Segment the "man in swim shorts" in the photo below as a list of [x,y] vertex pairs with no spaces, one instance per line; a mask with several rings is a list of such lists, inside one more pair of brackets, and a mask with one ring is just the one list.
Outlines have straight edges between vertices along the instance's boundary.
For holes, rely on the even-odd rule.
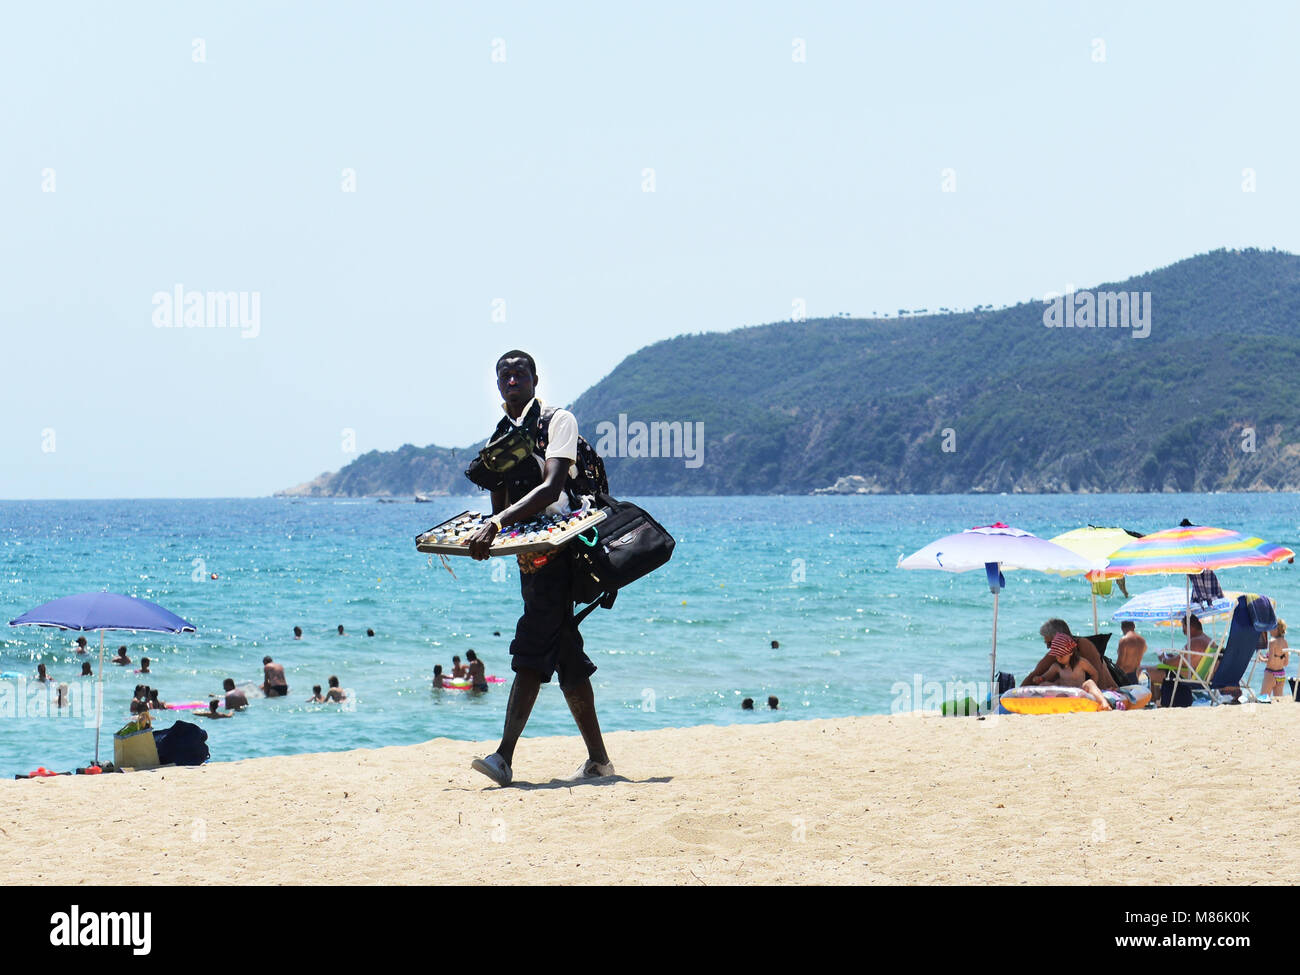
[[1147,647],[1145,639],[1137,633],[1133,621],[1123,621],[1121,625],[1122,635],[1117,648],[1117,667],[1122,673],[1123,685],[1138,684],[1138,672]]
[[272,657],[268,655],[264,657],[264,678],[263,691],[266,697],[286,696],[289,690],[283,666],[273,662]]
[[[576,779],[593,778],[615,774],[600,731],[590,679],[597,667],[584,652],[583,639],[574,621],[571,562],[562,552],[518,557],[523,608],[510,649],[515,676],[510,690],[502,740],[496,752],[471,764],[473,768],[503,786],[511,783],[514,751],[542,686],[556,676],[588,751],[588,759],[577,772]],[[491,492],[493,517],[470,541],[470,555],[477,560],[487,560],[492,542],[505,526],[526,521],[542,513],[564,513],[572,509],[565,488],[570,478],[577,477],[577,420],[568,410],[556,409],[549,416],[544,450],[536,446],[532,456],[524,456],[512,473],[522,465],[536,465],[536,470],[523,468],[534,487],[515,486],[519,481],[511,481]],[[503,408],[512,425],[521,431],[539,416],[543,405],[536,397],[537,372],[531,355],[514,349],[501,356],[494,367]]]

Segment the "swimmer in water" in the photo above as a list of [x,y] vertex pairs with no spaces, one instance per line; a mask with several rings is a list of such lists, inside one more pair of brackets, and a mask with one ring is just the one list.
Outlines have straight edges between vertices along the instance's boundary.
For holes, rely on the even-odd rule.
[[228,712],[222,712],[218,710],[219,700],[211,700],[207,711],[198,710],[191,713],[196,717],[215,719],[230,718],[234,715]]
[[446,679],[443,673],[442,665],[439,664],[434,666],[433,681],[433,689],[445,689],[444,681]]
[[268,655],[263,658],[264,670],[264,677],[263,692],[266,697],[272,697],[287,696],[289,689],[285,675],[283,665],[274,663],[272,657]]
[[321,685],[313,685],[313,696],[307,699],[306,703],[324,703],[325,699],[322,695],[321,691],[322,691]]
[[347,700],[347,694],[339,686],[339,680],[337,676],[331,675],[328,679],[329,690],[326,692],[325,701],[332,703],[341,703]]
[[472,682],[472,691],[487,691],[488,687],[484,665],[477,657],[475,651],[471,649],[466,654],[468,662],[467,669],[468,675]]
[[86,637],[84,635],[78,637],[76,641],[76,653],[79,655],[83,655],[88,653]]
[[454,655],[452,659],[453,663],[452,672],[452,678],[463,678],[467,676],[468,668],[461,663],[461,659],[458,655]]
[[226,707],[236,710],[242,710],[248,706],[248,701],[245,693],[237,689],[233,678],[226,677],[223,682],[224,695]]
[[117,655],[111,659],[111,663],[121,666],[125,666],[130,664],[131,660],[127,654],[127,647],[124,645],[118,647]]
[[300,626],[294,626],[293,631],[295,640],[302,640],[303,632]]
[[142,657],[141,661],[142,667],[136,672],[140,674],[151,674],[150,668],[150,658],[146,657]]
[[346,636],[343,624],[339,624],[337,628],[337,635],[342,636]]
[[81,676],[94,676],[92,667],[90,661],[83,661],[82,667]]
[[39,663],[37,669],[37,674],[35,679],[39,682],[50,682],[51,678],[47,675],[46,666],[44,663]]

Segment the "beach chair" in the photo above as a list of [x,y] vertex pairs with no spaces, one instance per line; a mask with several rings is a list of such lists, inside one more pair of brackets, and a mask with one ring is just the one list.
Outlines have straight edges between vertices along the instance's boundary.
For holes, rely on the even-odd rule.
[[[1257,632],[1245,596],[1239,596],[1233,614],[1225,644],[1221,649],[1213,643],[1196,668],[1180,667],[1172,676],[1174,683],[1173,695],[1175,700],[1180,685],[1188,684],[1194,696],[1207,698],[1209,703],[1217,705],[1246,696],[1253,700],[1253,692],[1241,686],[1242,677],[1256,652]],[[1179,663],[1191,663],[1185,659]]]
[[[1161,688],[1161,706],[1170,707],[1186,707],[1192,705],[1192,688],[1208,691],[1209,680],[1219,659],[1222,648],[1212,641],[1207,650],[1193,667],[1189,654],[1185,651],[1178,651],[1179,660],[1177,664],[1161,664],[1156,668],[1165,672]],[[1179,671],[1190,670],[1191,674],[1179,676]],[[1186,688],[1186,693],[1180,697],[1178,693],[1181,688]],[[1170,692],[1164,691],[1167,685]]]

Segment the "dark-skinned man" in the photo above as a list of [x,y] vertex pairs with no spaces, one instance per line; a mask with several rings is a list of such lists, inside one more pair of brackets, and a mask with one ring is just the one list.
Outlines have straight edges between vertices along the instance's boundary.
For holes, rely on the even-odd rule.
[[[584,652],[582,636],[574,622],[570,563],[564,554],[518,555],[524,608],[510,647],[512,669],[515,675],[509,695],[503,736],[497,752],[472,762],[472,767],[503,786],[512,782],[514,752],[542,685],[555,674],[589,753],[575,778],[595,778],[614,774],[599,727],[590,678],[597,668]],[[565,485],[576,473],[578,427],[572,412],[556,408],[545,423],[545,449],[539,447],[518,463],[537,467],[506,478],[506,486],[491,491],[493,519],[469,541],[470,556],[478,560],[488,559],[491,543],[505,526],[526,521],[542,513],[566,513],[572,506]],[[534,396],[538,378],[534,361],[527,353],[512,349],[496,362],[497,384],[510,425],[533,436],[538,430],[543,404]]]

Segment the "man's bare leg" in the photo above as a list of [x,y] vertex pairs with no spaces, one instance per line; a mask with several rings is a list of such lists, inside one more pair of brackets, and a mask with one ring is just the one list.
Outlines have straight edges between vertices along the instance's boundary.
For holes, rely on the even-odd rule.
[[507,764],[513,766],[513,753],[533,708],[541,685],[541,675],[533,670],[524,669],[516,672],[512,684],[508,700],[503,737],[497,752]]
[[589,678],[584,678],[582,683],[565,691],[565,698],[589,752],[589,759],[600,764],[608,764],[609,760],[600,729],[594,701],[594,692]]

